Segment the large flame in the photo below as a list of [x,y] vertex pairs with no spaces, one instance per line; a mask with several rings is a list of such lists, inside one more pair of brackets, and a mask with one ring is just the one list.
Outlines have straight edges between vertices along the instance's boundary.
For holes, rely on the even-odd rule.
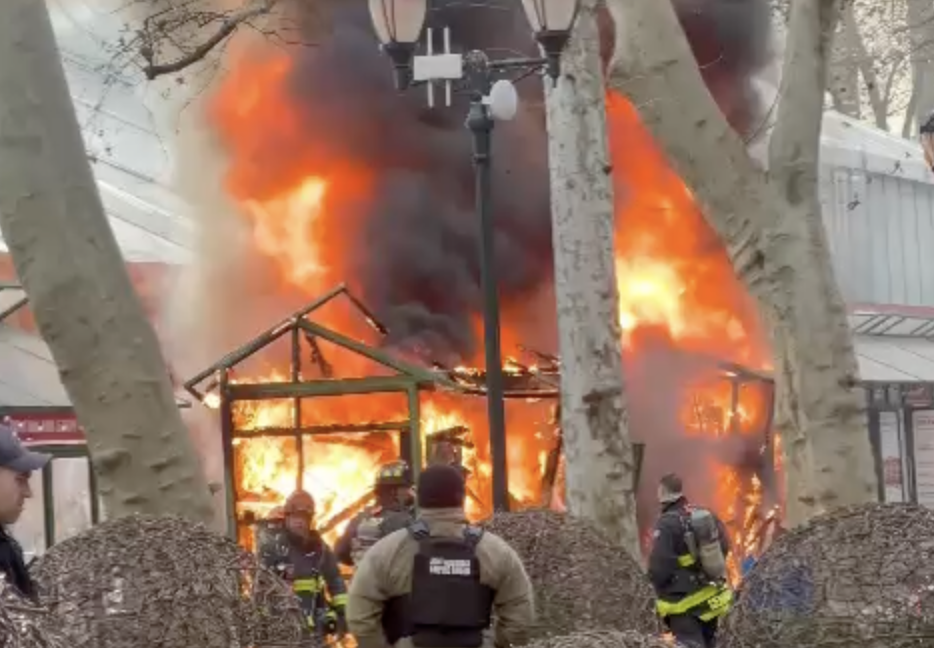
[[[662,332],[676,348],[759,369],[767,368],[768,358],[753,311],[720,246],[710,246],[710,233],[690,194],[657,149],[632,107],[619,97],[607,101],[618,193],[617,274],[624,347],[638,351],[639,331],[649,327]],[[256,248],[276,264],[284,284],[273,289],[313,296],[341,281],[353,282],[343,258],[348,233],[356,227],[345,207],[367,188],[367,173],[352,161],[304,150],[282,151],[283,159],[274,173],[256,166],[253,153],[273,131],[283,143],[298,129],[307,128],[285,86],[290,64],[284,53],[266,59],[240,62],[228,76],[212,103],[211,117],[232,157],[226,187],[251,225]],[[344,509],[361,506],[378,466],[398,453],[398,440],[390,433],[373,433],[364,442],[352,435],[321,435],[306,444],[302,485],[319,499],[319,520],[332,535],[341,529]],[[750,389],[741,394],[740,405],[734,412],[732,387],[715,368],[690,377],[694,388],[682,406],[682,423],[688,435],[718,436],[760,434],[767,423],[765,396]],[[297,487],[298,459],[293,438],[240,439],[238,485],[244,505],[268,509]],[[489,468],[483,404],[450,398],[423,398],[420,427],[423,435],[462,425],[472,429],[474,446],[465,452],[465,464],[470,471],[471,513],[477,517],[489,511]],[[540,503],[543,465],[554,440],[543,410],[509,417],[509,490],[520,504]],[[715,509],[728,521],[738,543],[746,543],[756,522],[761,483],[738,470],[714,461],[709,466],[716,478]],[[321,424],[342,416],[357,422],[406,419],[405,404],[379,397],[347,407],[319,404],[303,409],[301,424]],[[292,402],[259,402],[237,409],[237,426],[242,429],[287,428],[296,421]],[[369,334],[345,317],[327,315],[328,324],[361,337]],[[343,376],[355,374],[353,357],[339,361]],[[506,343],[519,337],[506,320],[503,336]]]

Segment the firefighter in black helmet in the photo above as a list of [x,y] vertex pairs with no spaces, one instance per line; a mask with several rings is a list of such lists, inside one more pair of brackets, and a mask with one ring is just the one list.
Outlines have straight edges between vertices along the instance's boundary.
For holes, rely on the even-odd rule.
[[351,520],[344,533],[335,545],[335,554],[341,563],[352,566],[359,563],[366,551],[380,539],[396,530],[407,527],[414,519],[414,497],[411,471],[406,461],[396,461],[380,467],[375,480],[374,490],[376,504],[368,508]]
[[298,597],[310,631],[319,637],[335,634],[341,636],[346,633],[345,609],[347,596],[345,583],[340,573],[334,554],[321,536],[313,527],[316,506],[313,496],[302,490],[297,490],[286,499],[282,512],[285,518],[285,526],[288,543],[281,555],[265,558],[266,565],[291,583],[293,590]]
[[657,611],[679,643],[690,648],[713,648],[719,619],[729,610],[732,603],[732,593],[727,582],[726,557],[730,548],[724,524],[708,510],[690,505],[683,493],[682,481],[676,474],[667,474],[661,480],[657,491],[662,511],[653,533],[653,543],[649,559],[648,572],[657,595]]

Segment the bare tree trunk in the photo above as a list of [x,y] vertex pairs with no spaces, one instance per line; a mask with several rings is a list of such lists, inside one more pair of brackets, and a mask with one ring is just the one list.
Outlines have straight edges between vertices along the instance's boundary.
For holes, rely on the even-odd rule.
[[38,0],[3,0],[0,4],[0,226],[40,330],[57,363],[64,386],[87,433],[91,455],[109,517],[135,512],[179,514],[207,522],[213,518],[212,504],[195,449],[181,420],[157,340],[134,292],[99,197],[71,101],[45,2]]
[[840,7],[838,0],[793,0],[787,41],[783,89],[769,155],[770,174],[756,167],[737,134],[732,131],[703,84],[696,65],[669,3],[646,0],[607,0],[617,28],[616,54],[610,70],[611,86],[629,96],[675,168],[698,199],[709,222],[725,244],[736,271],[757,301],[772,332],[778,392],[775,424],[782,436],[786,471],[799,479],[786,481],[786,513],[792,526],[831,508],[876,500],[876,479],[862,391],[844,304],[834,277],[821,216],[817,185],[819,140],[829,52]]
[[861,119],[861,107],[859,87],[860,75],[856,57],[856,42],[860,37],[859,33],[853,33],[851,26],[845,23],[839,42],[832,52],[830,80],[827,88],[832,97],[834,108],[843,114],[856,119]]
[[629,433],[621,357],[621,336],[613,243],[614,223],[612,184],[605,107],[605,84],[600,56],[597,20],[597,0],[584,0],[571,42],[562,59],[562,76],[554,89],[546,80],[553,229],[562,385],[562,425],[566,463],[566,499],[569,512],[593,521],[641,562],[634,491],[634,465]]
[[907,27],[911,45],[912,86],[912,108],[918,123],[922,123],[934,110],[934,8],[930,0],[907,0]]
[[844,46],[847,50],[852,61],[857,67],[865,85],[876,126],[881,129],[888,131],[888,112],[889,106],[885,89],[881,87],[875,70],[873,66],[873,60],[866,47],[859,29],[854,7],[850,1],[843,5],[842,19]]

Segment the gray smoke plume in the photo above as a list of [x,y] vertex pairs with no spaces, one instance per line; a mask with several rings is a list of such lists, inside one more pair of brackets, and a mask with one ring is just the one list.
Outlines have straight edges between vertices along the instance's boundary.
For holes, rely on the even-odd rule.
[[[307,141],[269,139],[264,150],[254,151],[258,166],[275,176],[277,167],[288,163],[281,151],[300,149],[306,164],[326,166],[330,159],[350,159],[375,173],[374,190],[345,208],[350,255],[341,271],[390,330],[389,345],[445,362],[470,360],[478,350],[471,320],[482,311],[478,261],[479,224],[474,209],[470,135],[465,131],[466,96],[456,96],[454,107],[428,110],[423,89],[399,95],[392,86],[389,62],[379,53],[364,0],[326,1],[315,13],[316,23],[330,26],[316,47],[298,51],[290,88],[307,110]],[[534,78],[520,85],[526,111],[511,123],[497,125],[494,137],[495,258],[501,299],[506,305],[521,303],[551,283],[552,273],[546,145],[540,85]],[[735,129],[749,131],[762,111],[751,79],[769,60],[769,8],[767,0],[673,0],[702,68],[704,77]],[[495,56],[535,53],[528,26],[518,2],[463,3],[457,0],[435,0],[430,13],[429,26],[451,28],[455,51],[480,48]]]

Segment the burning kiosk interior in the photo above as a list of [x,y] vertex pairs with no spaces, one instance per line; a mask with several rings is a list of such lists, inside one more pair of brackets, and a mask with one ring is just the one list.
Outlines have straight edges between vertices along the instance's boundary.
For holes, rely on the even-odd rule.
[[[334,330],[324,307],[337,301],[350,305],[378,341],[387,331],[361,301],[341,284],[194,376],[184,387],[200,401],[219,412],[224,455],[228,528],[244,546],[254,548],[269,516],[290,492],[302,487],[316,498],[319,531],[332,542],[353,515],[371,502],[373,476],[380,465],[399,458],[409,461],[415,475],[423,464],[438,461],[461,463],[468,471],[468,515],[475,520],[491,513],[490,474],[483,399],[484,371],[466,367],[421,366]],[[719,363],[714,383],[692,395],[686,406],[686,433],[721,438],[744,438],[749,451],[736,454],[735,464],[716,467],[716,509],[727,522],[741,555],[757,553],[778,501],[774,464],[774,446],[770,432],[772,379],[737,366]],[[510,504],[516,509],[543,506],[563,508],[563,462],[557,403],[560,366],[558,357],[527,349],[519,350],[536,362],[527,365],[509,357],[505,363]],[[637,475],[652,447],[652,437],[635,430]],[[368,365],[370,376],[352,377],[340,367]],[[744,416],[747,399],[758,403],[761,416]],[[727,394],[724,407],[704,395],[709,393]],[[265,368],[249,367],[250,359],[258,360]],[[653,487],[640,490],[649,500]],[[288,343],[277,350],[272,347],[280,340]]]

